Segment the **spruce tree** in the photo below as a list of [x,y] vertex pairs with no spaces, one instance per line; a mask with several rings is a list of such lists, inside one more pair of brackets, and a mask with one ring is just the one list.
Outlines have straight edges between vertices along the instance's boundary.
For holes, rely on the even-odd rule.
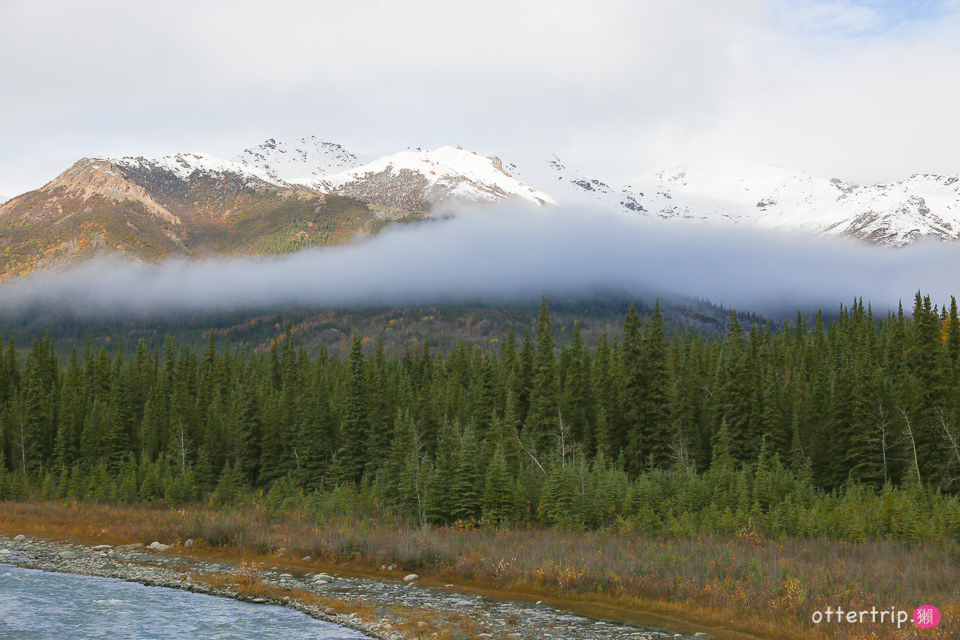
[[638,433],[641,446],[641,455],[652,463],[655,468],[664,468],[668,467],[670,446],[676,441],[676,434],[671,432],[669,419],[668,392],[669,374],[667,368],[667,345],[659,302],[657,300],[648,325],[642,339],[642,363],[645,370],[641,411],[642,419]]
[[449,512],[451,520],[464,522],[479,521],[481,513],[483,498],[483,476],[479,462],[479,455],[480,449],[473,426],[468,426],[464,431],[457,447],[454,466],[449,495]]
[[484,519],[495,526],[500,526],[510,521],[515,508],[513,501],[514,491],[502,447],[498,443],[488,467],[484,483],[483,508]]
[[722,345],[723,350],[720,373],[719,418],[725,422],[730,436],[730,452],[734,459],[747,464],[755,458],[757,444],[753,427],[753,407],[756,384],[751,359],[744,340],[742,326],[739,322],[736,312],[731,311],[727,333]]
[[113,369],[110,399],[110,421],[103,440],[104,454],[109,469],[114,472],[119,471],[120,465],[125,456],[135,448],[133,423],[134,419],[130,401],[129,378],[126,373],[123,361],[122,348],[118,347],[115,363]]
[[391,392],[383,341],[382,338],[378,338],[371,363],[370,388],[377,391],[371,395],[370,408],[368,413],[369,433],[369,439],[366,448],[366,471],[372,478],[389,455],[391,440],[393,436],[393,423],[391,419],[391,405],[390,400]]
[[590,370],[588,355],[581,336],[579,322],[574,322],[573,342],[568,352],[568,358],[563,386],[562,412],[574,438],[583,444],[586,449],[591,452],[595,450],[593,427],[591,395],[589,383]]
[[256,386],[256,380],[251,378],[239,387],[236,397],[232,432],[228,428],[230,448],[228,459],[232,462],[232,470],[239,473],[244,482],[257,485],[261,458],[262,435],[263,431],[261,417],[259,396]]
[[534,375],[536,367],[536,357],[532,339],[529,330],[526,330],[521,344],[521,348],[517,357],[517,363],[513,380],[513,390],[517,405],[517,413],[520,424],[522,430],[527,422],[533,388]]
[[454,522],[451,506],[452,484],[454,480],[454,470],[457,463],[454,429],[448,422],[444,421],[438,435],[438,445],[433,467],[427,469],[424,503],[425,519],[432,524],[444,525]]
[[639,474],[643,468],[649,449],[644,422],[644,408],[647,380],[643,359],[643,348],[641,322],[634,306],[631,305],[625,321],[620,365],[621,375],[622,423],[611,425],[611,451],[624,451],[627,463],[627,471],[634,476]]
[[554,354],[555,345],[551,332],[551,324],[547,299],[543,298],[541,302],[540,311],[537,327],[537,340],[532,392],[530,396],[530,407],[525,427],[529,431],[527,435],[535,451],[542,453],[550,449],[555,439],[558,426],[559,405],[555,355]]
[[931,481],[938,476],[941,470],[940,454],[943,440],[938,423],[938,410],[942,410],[945,404],[944,355],[939,316],[931,305],[930,296],[924,297],[917,291],[913,313],[913,323],[910,329],[907,352],[909,371],[912,375],[912,386],[910,390],[909,429],[916,451],[916,461],[922,482]]
[[60,393],[57,432],[55,446],[55,455],[56,463],[65,468],[72,466],[80,457],[80,438],[82,430],[84,416],[86,412],[82,373],[77,352],[73,349]]
[[341,481],[348,482],[358,482],[363,474],[366,461],[365,451],[369,437],[365,383],[364,360],[362,349],[362,341],[359,333],[354,333],[348,360],[348,373],[346,403],[341,425],[342,443],[337,455],[338,470]]

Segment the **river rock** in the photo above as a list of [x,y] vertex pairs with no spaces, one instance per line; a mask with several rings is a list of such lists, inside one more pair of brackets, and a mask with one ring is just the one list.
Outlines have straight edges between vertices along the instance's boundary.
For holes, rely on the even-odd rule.
[[0,555],[8,555],[12,553],[9,549],[3,548],[4,549],[0,549]]
[[104,551],[112,549],[111,545],[101,544],[103,545],[97,545],[91,548],[95,551]]
[[188,539],[184,542],[184,546],[188,548],[192,547],[195,543],[194,539],[190,538],[192,539]]
[[[488,604],[477,597],[437,590],[426,593],[418,588],[419,575],[410,573],[400,581],[376,582],[367,579],[334,577],[323,572],[304,576],[302,585],[318,594],[328,590],[327,580],[345,585],[330,597],[386,613],[375,622],[364,621],[355,614],[342,613],[343,607],[295,605],[300,610],[316,616],[322,612],[342,624],[367,631],[370,637],[398,640],[397,628],[404,628],[417,619],[401,615],[395,618],[387,609],[397,604],[427,611],[451,612],[460,616],[468,612],[480,627],[469,637],[515,639],[539,637],[548,638],[589,638],[593,640],[637,640],[670,637],[661,633],[645,633],[630,629],[586,619],[580,622],[559,617],[545,606]],[[22,554],[35,560],[39,568],[96,575],[109,575],[150,585],[171,587],[247,600],[253,599],[230,588],[211,588],[192,583],[180,570],[160,566],[171,556],[159,556],[154,553],[137,553],[135,549],[144,549],[144,544],[114,547],[105,553],[89,553],[90,548],[73,545],[68,546],[27,539],[26,543],[11,545],[12,554]],[[232,569],[231,565],[199,561],[194,568],[205,573],[219,574]],[[269,575],[281,586],[294,584],[288,575],[273,571]],[[430,625],[419,625],[414,631],[427,640],[441,636],[429,633]],[[279,604],[293,602],[287,597],[278,602],[270,597],[262,599]],[[149,562],[146,566],[130,563],[134,557]],[[541,633],[547,624],[552,629],[550,634]],[[9,562],[9,556],[0,555],[0,561]],[[7,544],[7,539],[0,536],[0,543]],[[704,634],[696,634],[704,640],[710,639]]]
[[164,544],[157,541],[155,541],[149,545],[149,548],[155,551],[159,551],[160,552],[168,550],[173,546]]
[[22,542],[26,540],[26,539],[25,535],[21,534],[20,534],[12,539],[16,542]]

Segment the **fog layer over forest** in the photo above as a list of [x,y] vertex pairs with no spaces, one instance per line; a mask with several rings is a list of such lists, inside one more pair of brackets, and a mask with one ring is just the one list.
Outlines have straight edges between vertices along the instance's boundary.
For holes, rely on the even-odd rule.
[[0,287],[0,309],[17,312],[38,304],[89,316],[130,313],[238,310],[277,306],[335,307],[527,302],[543,296],[575,296],[614,292],[628,296],[677,294],[705,298],[728,307],[771,314],[821,308],[829,311],[860,297],[878,310],[895,309],[900,299],[909,304],[918,288],[940,302],[955,294],[955,276],[960,270],[960,247],[936,241],[922,241],[903,249],[880,248],[853,240],[791,234],[739,225],[724,226],[663,221],[603,212],[501,207],[461,211],[453,216],[417,224],[393,226],[372,239],[352,246],[314,250],[278,257],[241,257],[192,261],[174,260],[155,265],[132,264],[117,258],[103,258],[66,271],[38,273]]

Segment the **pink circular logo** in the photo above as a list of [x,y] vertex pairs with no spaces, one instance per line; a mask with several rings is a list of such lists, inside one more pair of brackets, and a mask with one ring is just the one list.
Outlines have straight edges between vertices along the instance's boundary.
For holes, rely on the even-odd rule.
[[928,629],[936,627],[939,623],[941,618],[941,614],[937,608],[931,605],[922,605],[917,607],[913,615],[913,621],[915,625],[921,628]]

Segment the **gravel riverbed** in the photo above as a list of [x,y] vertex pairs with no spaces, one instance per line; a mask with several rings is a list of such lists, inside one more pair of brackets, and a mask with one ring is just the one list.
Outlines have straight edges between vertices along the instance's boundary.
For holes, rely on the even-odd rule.
[[[0,563],[49,571],[115,578],[151,586],[166,587],[260,603],[291,607],[313,617],[354,629],[381,640],[404,640],[408,638],[474,638],[497,640],[651,640],[693,637],[575,615],[541,604],[502,601],[458,592],[454,588],[430,588],[419,586],[417,577],[410,575],[403,581],[376,580],[323,573],[292,574],[270,569],[259,571],[262,583],[287,591],[300,590],[346,605],[347,612],[298,601],[290,596],[265,598],[243,595],[229,587],[212,587],[194,579],[197,574],[213,576],[236,573],[236,565],[196,561],[174,555],[176,548],[156,543],[152,545],[138,544],[113,547],[108,545],[89,546],[27,538],[23,535],[12,538],[0,537]],[[425,622],[410,624],[410,611],[422,612],[427,620],[443,620],[443,616],[468,621],[476,635],[467,636],[453,628],[437,630]],[[352,605],[364,615],[348,611]],[[698,632],[699,639],[710,637]]]

